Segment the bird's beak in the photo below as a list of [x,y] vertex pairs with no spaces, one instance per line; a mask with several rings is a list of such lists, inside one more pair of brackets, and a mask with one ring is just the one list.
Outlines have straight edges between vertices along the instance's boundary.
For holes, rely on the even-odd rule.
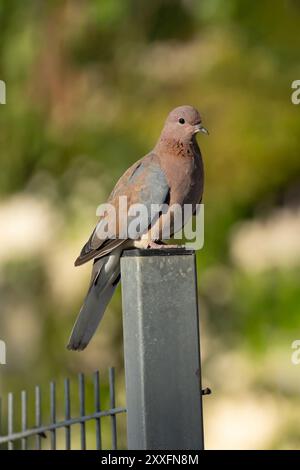
[[194,127],[194,133],[198,133],[199,132],[203,133],[207,135],[209,135],[209,133],[207,129],[201,124],[196,124]]

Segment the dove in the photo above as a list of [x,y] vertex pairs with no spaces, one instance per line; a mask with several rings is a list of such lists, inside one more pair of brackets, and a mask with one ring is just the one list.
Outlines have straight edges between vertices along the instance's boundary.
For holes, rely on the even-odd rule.
[[[95,332],[103,316],[105,310],[120,280],[120,258],[124,249],[136,248],[147,249],[170,247],[170,245],[164,245],[162,240],[165,212],[152,217],[151,210],[147,211],[147,216],[142,219],[140,237],[121,236],[121,225],[127,221],[128,213],[127,209],[122,208],[120,201],[125,197],[129,208],[137,204],[143,204],[148,210],[153,205],[167,204],[169,208],[174,204],[181,206],[191,204],[193,208],[201,202],[204,188],[204,171],[202,157],[195,135],[200,132],[208,134],[207,129],[203,127],[201,117],[198,111],[192,106],[184,105],[176,108],[168,115],[159,138],[152,151],[132,165],[120,178],[108,199],[107,203],[117,211],[119,223],[109,225],[111,215],[108,211],[102,214],[93,232],[75,262],[75,266],[79,266],[93,259],[92,274],[88,291],[72,331],[67,348],[71,350],[83,350],[87,346]],[[102,230],[104,225],[109,226],[107,231]]]

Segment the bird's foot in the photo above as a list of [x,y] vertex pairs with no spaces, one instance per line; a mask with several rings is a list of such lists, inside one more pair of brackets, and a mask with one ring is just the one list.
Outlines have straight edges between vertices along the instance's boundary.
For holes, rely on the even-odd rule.
[[165,243],[161,241],[156,241],[158,242],[153,241],[149,241],[147,247],[149,249],[165,249],[180,248],[180,246],[178,245],[173,245]]

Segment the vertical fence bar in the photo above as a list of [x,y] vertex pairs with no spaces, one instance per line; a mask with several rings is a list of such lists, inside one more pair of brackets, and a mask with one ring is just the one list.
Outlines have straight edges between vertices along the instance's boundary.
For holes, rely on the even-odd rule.
[[[35,424],[38,429],[41,425],[42,423],[41,408],[41,391],[39,386],[36,386],[35,389]],[[41,438],[40,434],[36,434],[36,449],[39,450],[41,449]]]
[[160,250],[137,250],[125,251],[121,260],[122,289],[127,411],[127,432],[129,449],[165,450],[199,450],[203,449],[203,434],[199,332],[195,254],[192,250],[164,248]]
[[[71,418],[71,409],[70,388],[70,383],[69,378],[66,378],[64,382],[64,386],[65,404],[65,419],[68,420]],[[65,436],[66,450],[70,450],[71,448],[71,428],[68,424],[65,428]]]
[[[109,372],[109,379],[110,401],[110,408],[113,409],[115,408],[115,369],[110,367]],[[114,413],[112,414],[111,415],[111,428],[112,446],[112,450],[117,450],[117,429],[116,414]]]
[[[24,389],[21,393],[21,426],[22,432],[26,431],[27,427],[27,393]],[[21,441],[21,446],[22,450],[27,450],[27,439],[25,436]]]
[[[8,434],[9,436],[12,435],[13,431],[14,411],[14,398],[12,393],[9,393],[8,396]],[[8,450],[13,450],[14,448],[14,446],[13,441],[9,441],[8,444]]]
[[[94,392],[95,408],[95,412],[100,412],[101,410],[101,405],[100,388],[100,384],[99,371],[94,372]],[[96,441],[96,448],[97,450],[101,450],[102,446],[101,439],[101,419],[96,417],[95,421]]]
[[[2,397],[0,397],[0,438],[2,435]],[[0,448],[1,450],[1,446],[0,444]]]
[[[56,385],[54,381],[50,382],[50,418],[51,424],[55,424],[56,422]],[[51,439],[51,450],[56,450],[56,429],[54,429],[50,431]]]
[[[80,410],[80,415],[82,418],[85,414],[85,385],[84,374],[80,373],[78,377],[79,383],[79,390]],[[85,423],[84,421],[80,421],[81,437],[81,449],[84,450],[86,449],[86,428]]]

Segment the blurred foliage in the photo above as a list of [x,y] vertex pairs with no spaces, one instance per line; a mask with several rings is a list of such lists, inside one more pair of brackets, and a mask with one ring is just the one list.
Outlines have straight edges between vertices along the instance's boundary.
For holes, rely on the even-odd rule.
[[[8,365],[1,368],[1,391],[17,390],[80,371],[104,370],[109,365],[118,366],[118,401],[124,403],[120,290],[115,296],[95,340],[83,354],[66,352],[65,344],[87,286],[89,267],[76,270],[71,266],[95,221],[95,209],[107,196],[116,180],[125,169],[153,146],[168,112],[177,105],[190,103],[199,108],[212,135],[200,142],[206,169],[205,203],[206,207],[205,248],[198,255],[200,295],[203,325],[205,378],[222,391],[225,385],[219,382],[213,364],[230,351],[249,355],[253,374],[281,345],[289,365],[290,344],[297,336],[300,324],[299,268],[267,269],[258,273],[236,266],[231,255],[232,233],[245,220],[262,220],[274,211],[300,205],[299,109],[291,104],[291,82],[300,77],[299,48],[300,4],[295,0],[253,2],[249,0],[169,0],[41,1],[0,0],[0,78],[7,83],[7,104],[0,107],[0,191],[2,208],[11,201],[14,209],[24,199],[30,211],[33,200],[49,218],[43,230],[38,221],[29,225],[36,248],[22,250],[13,242],[18,224],[7,239],[0,239],[3,249],[0,253],[0,337],[8,343]],[[299,445],[299,438],[288,421],[291,411],[287,411],[286,432],[263,439],[261,445],[283,447]],[[268,382],[272,400],[287,394],[291,404],[297,395],[292,384],[297,373],[295,367],[287,389],[287,381]],[[266,381],[257,372],[249,386],[252,391]],[[1,226],[3,232],[7,221],[3,215]],[[230,365],[231,375],[240,371]]]

